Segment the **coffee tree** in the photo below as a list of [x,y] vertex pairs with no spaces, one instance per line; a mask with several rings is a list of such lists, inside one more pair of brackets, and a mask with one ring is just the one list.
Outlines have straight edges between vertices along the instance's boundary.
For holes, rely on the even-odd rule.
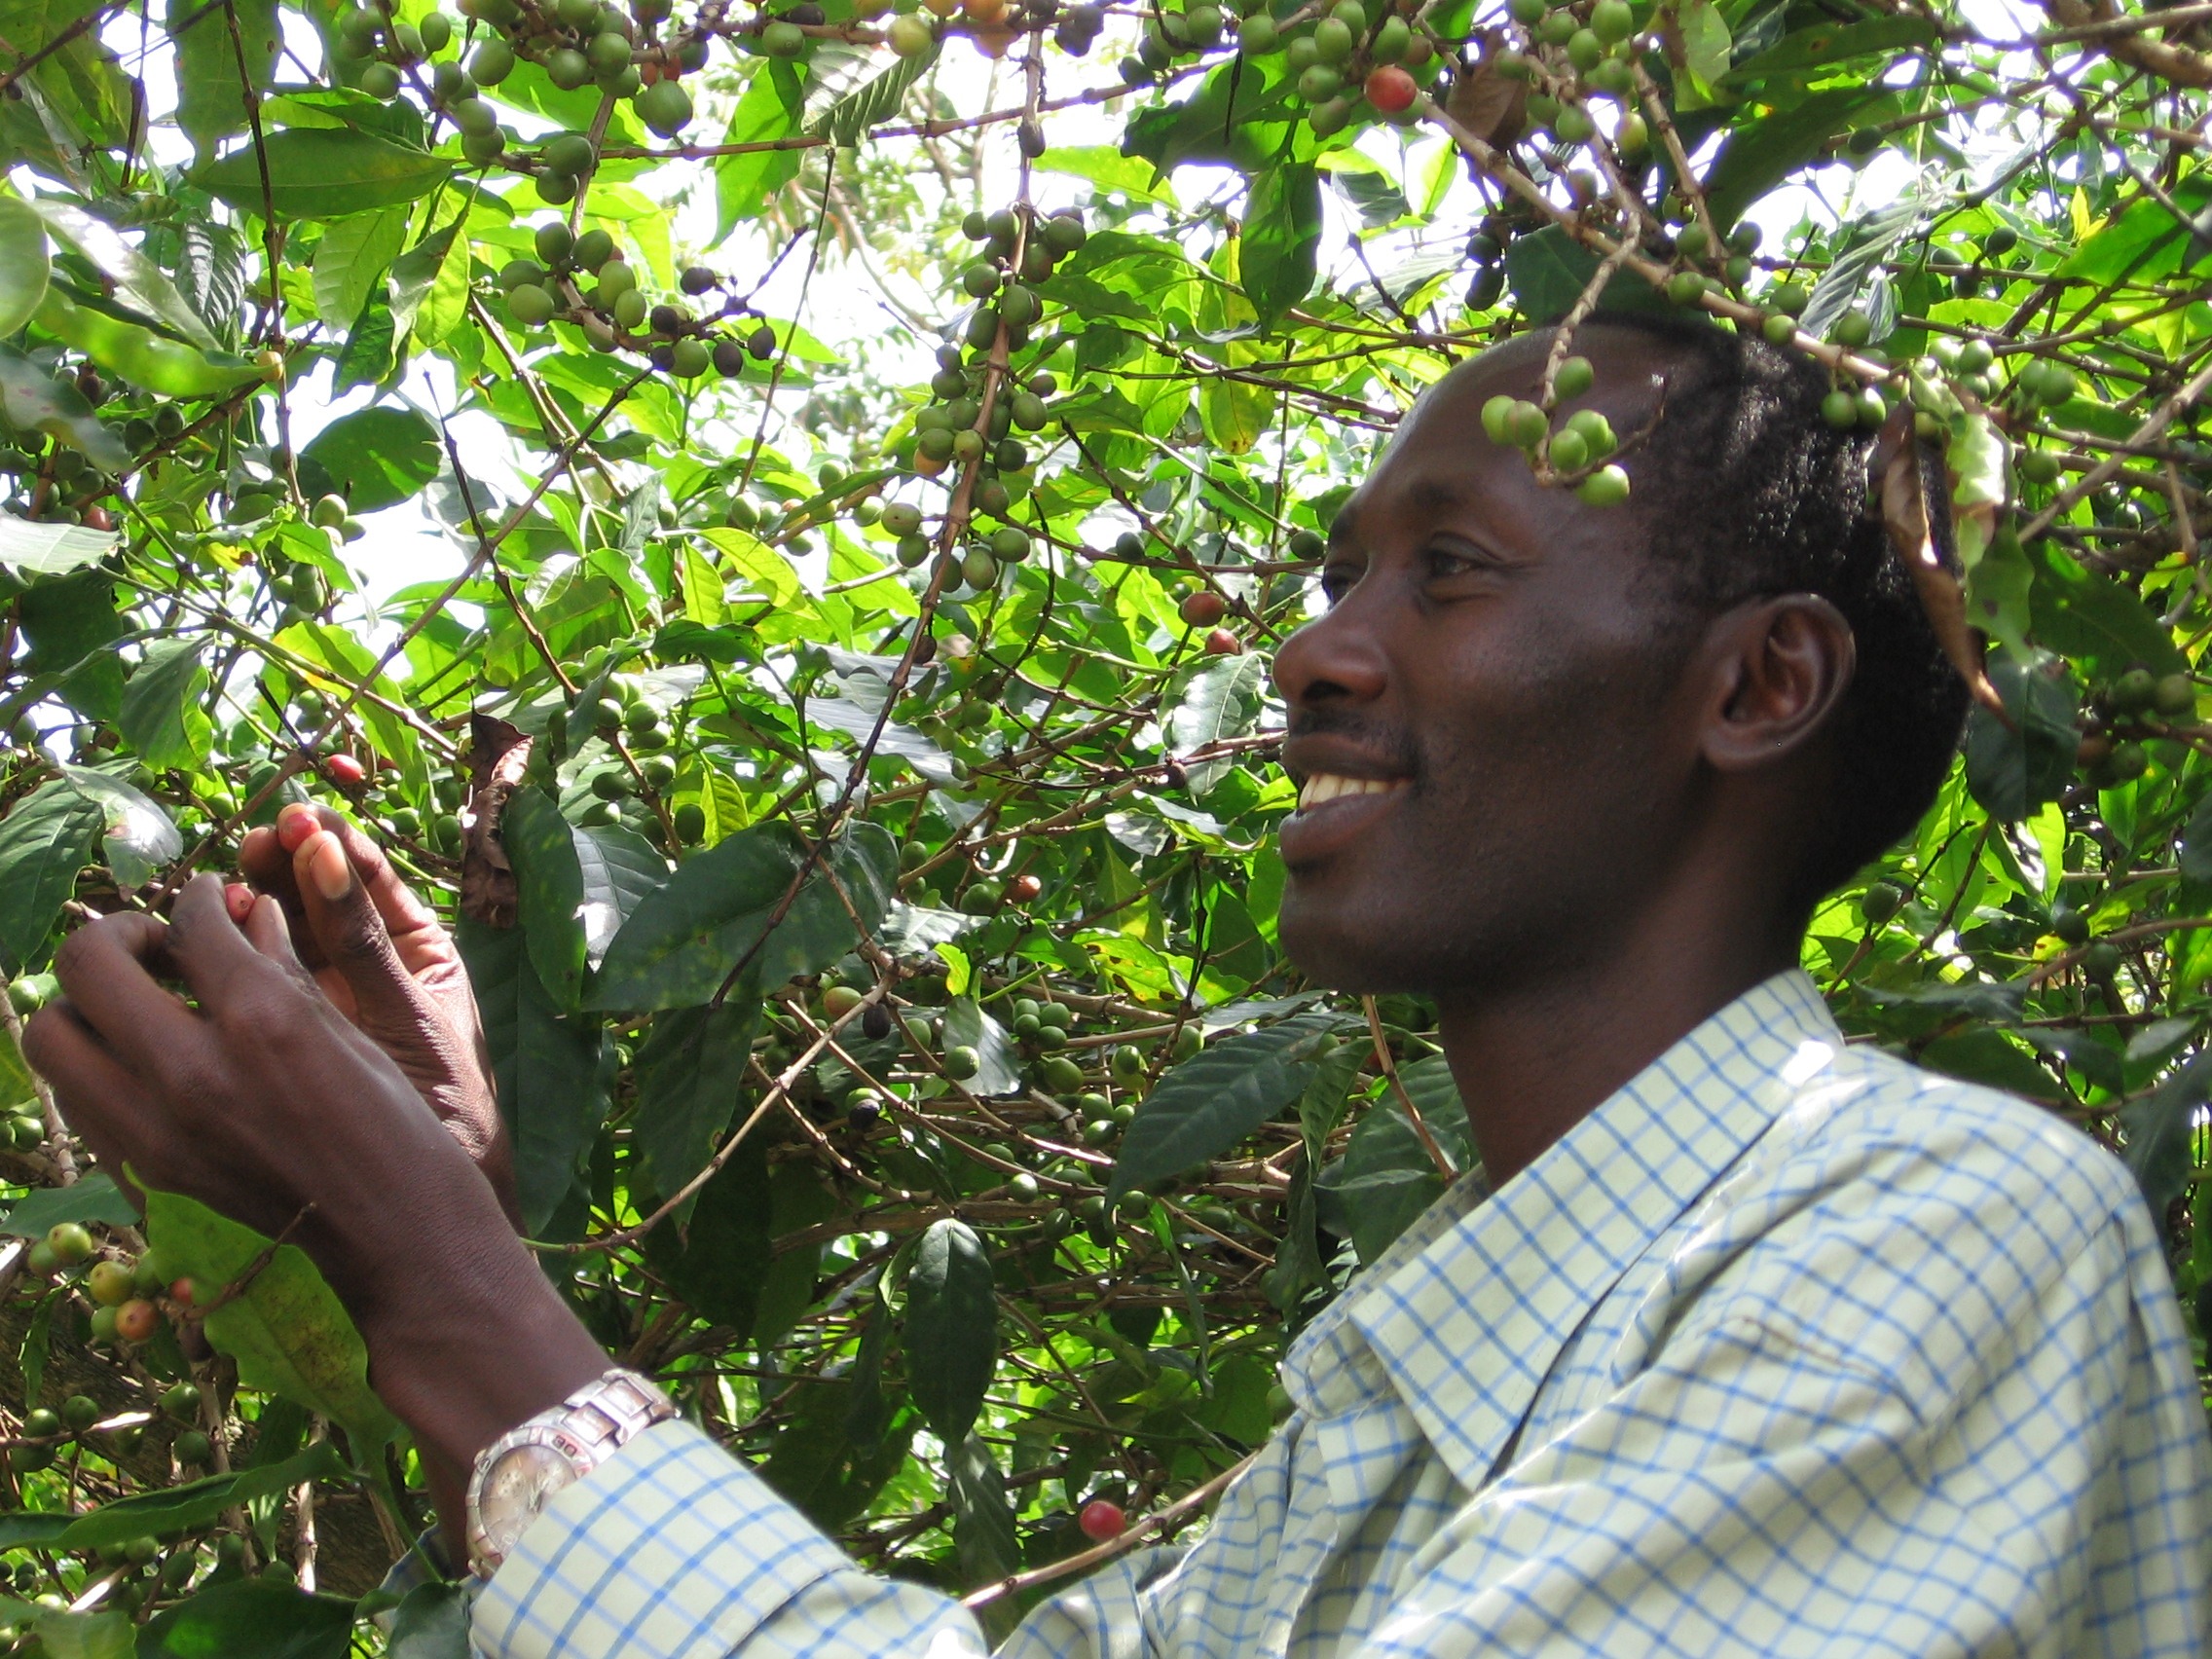
[[[1486,408],[1482,435],[1599,508],[1631,498],[1622,433],[1572,402],[1592,378],[1574,331],[1600,305],[1698,311],[1823,363],[1832,424],[1881,429],[1874,500],[1977,702],[1959,765],[1917,835],[1819,911],[1806,960],[1854,1036],[2035,1099],[2122,1154],[2143,1181],[2198,1328],[2211,1317],[2212,726],[2202,721],[2212,184],[2201,163],[2212,7],[1901,5],[1880,0],[1261,0],[1248,12],[1050,0],[639,0],[232,1],[0,0],[0,957],[6,958],[0,1353],[5,1639],[18,1653],[339,1655],[352,1649],[461,1655],[457,1596],[376,1592],[428,1517],[419,1469],[365,1382],[358,1340],[304,1254],[158,1192],[140,1212],[75,1143],[11,1041],[73,924],[166,898],[288,800],[321,800],[367,823],[459,932],[487,1022],[531,1238],[584,1322],[868,1565],[963,1593],[994,1629],[1104,1555],[1186,1532],[1286,1406],[1272,1373],[1284,1340],[1474,1158],[1424,1005],[1316,993],[1279,956],[1270,648],[1300,621],[1329,519],[1419,389],[1486,343],[1530,324],[1556,329],[1538,397]],[[450,555],[431,581],[388,576],[404,514],[426,514]],[[487,432],[517,463],[486,477]]]

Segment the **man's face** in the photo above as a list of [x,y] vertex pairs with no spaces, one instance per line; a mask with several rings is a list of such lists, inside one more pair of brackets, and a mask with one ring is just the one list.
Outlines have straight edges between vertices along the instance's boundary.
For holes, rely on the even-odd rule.
[[[1279,831],[1288,875],[1279,934],[1292,958],[1315,979],[1343,990],[1470,994],[1602,956],[1680,852],[1700,778],[1696,702],[1681,683],[1684,635],[1647,563],[1636,508],[1586,508],[1567,490],[1537,486],[1522,454],[1484,435],[1479,410],[1496,392],[1534,397],[1549,333],[1513,341],[1455,372],[1419,405],[1338,520],[1321,576],[1331,608],[1283,645],[1274,673],[1291,714],[1283,762],[1301,788],[1301,806]],[[1598,372],[1585,403],[1604,411],[1625,442],[1649,420],[1671,361],[1664,344],[1613,329],[1588,328],[1576,342]]]

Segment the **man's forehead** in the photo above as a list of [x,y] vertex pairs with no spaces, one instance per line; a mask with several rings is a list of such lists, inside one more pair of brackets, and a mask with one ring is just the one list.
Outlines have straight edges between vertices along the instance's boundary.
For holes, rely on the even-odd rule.
[[[1419,512],[1445,511],[1525,479],[1533,487],[1519,457],[1505,455],[1484,434],[1479,418],[1483,402],[1497,394],[1534,397],[1555,332],[1548,328],[1516,335],[1458,365],[1427,390],[1407,416],[1366,480],[1339,511],[1328,535],[1334,544],[1352,532],[1359,513],[1384,483],[1394,500]],[[1617,430],[1631,430],[1646,422],[1656,407],[1678,352],[1666,340],[1600,324],[1580,330],[1569,350],[1591,358],[1597,376],[1588,394],[1559,404],[1559,413],[1586,405],[1604,410]],[[1520,469],[1509,478],[1493,474],[1493,462],[1512,460]]]

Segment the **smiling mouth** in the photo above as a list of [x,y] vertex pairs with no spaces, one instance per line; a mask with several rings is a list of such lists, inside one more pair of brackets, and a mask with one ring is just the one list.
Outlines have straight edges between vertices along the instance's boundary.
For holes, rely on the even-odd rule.
[[1363,779],[1326,773],[1315,773],[1306,780],[1299,793],[1298,811],[1305,812],[1343,797],[1391,793],[1405,787],[1404,779]]

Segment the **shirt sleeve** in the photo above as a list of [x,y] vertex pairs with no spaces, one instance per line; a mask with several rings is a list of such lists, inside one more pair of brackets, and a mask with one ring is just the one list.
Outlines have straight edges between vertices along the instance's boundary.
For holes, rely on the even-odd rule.
[[1363,1659],[1673,1655],[1740,1659],[1783,1653],[1852,1659],[1877,1655],[2201,1657],[2212,1621],[2212,1472],[2203,1411],[2156,1235],[2124,1171],[2085,1143],[2069,1143],[2051,1160],[1979,1147],[1865,1149],[1858,1167],[1770,1189],[1763,1212],[1723,1223],[1673,1263],[1614,1387],[1530,1446],[1429,1545],[1432,1564],[1364,1645]]
[[[973,1616],[958,1602],[925,1587],[866,1573],[755,1474],[688,1422],[661,1422],[628,1444],[583,1481],[558,1493],[476,1600],[472,1622],[473,1642],[484,1659],[982,1659],[989,1647]],[[1117,1560],[1035,1609],[1000,1651],[1001,1659],[1139,1659],[1148,1652],[1143,1590],[1182,1555],[1178,1549],[1154,1549]]]

